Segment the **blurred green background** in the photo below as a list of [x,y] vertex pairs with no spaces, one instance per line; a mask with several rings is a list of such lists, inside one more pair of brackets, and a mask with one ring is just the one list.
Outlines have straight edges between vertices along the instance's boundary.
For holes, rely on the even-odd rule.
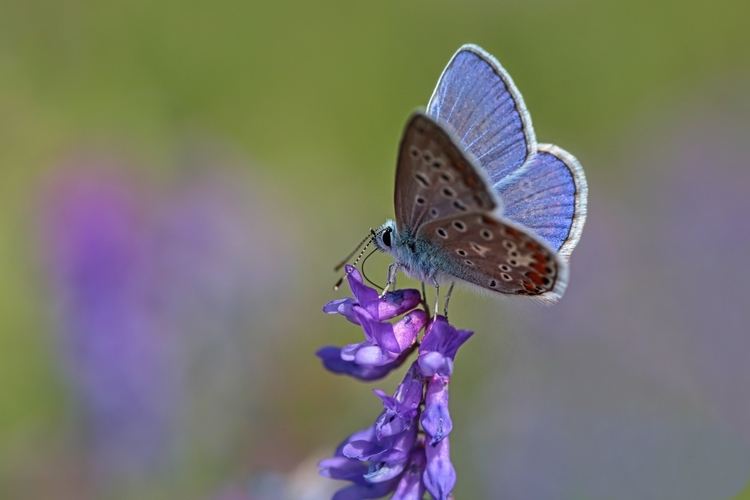
[[[560,0],[365,2],[103,2],[31,0],[0,5],[0,498],[275,498],[268,488],[295,499],[328,498],[336,485],[315,478],[315,464],[350,433],[371,423],[379,409],[372,387],[393,390],[400,375],[367,386],[326,373],[312,353],[322,345],[358,342],[359,332],[319,311],[323,304],[336,297],[332,267],[365,233],[391,215],[396,145],[408,114],[426,103],[445,64],[462,43],[476,43],[497,57],[514,78],[529,107],[539,141],[557,143],[580,158],[590,183],[589,222],[573,259],[569,294],[553,309],[459,293],[452,304],[452,322],[478,332],[457,357],[452,387],[453,455],[458,474],[456,498],[750,498],[750,386],[747,296],[750,214],[750,50],[750,4],[745,2]],[[75,238],[119,225],[105,246],[114,257],[95,269],[121,268],[121,281],[137,277],[118,314],[147,318],[98,352],[86,343],[119,335],[88,315],[77,296],[86,280],[73,276],[99,255]],[[367,263],[372,278],[385,277],[385,257]]]

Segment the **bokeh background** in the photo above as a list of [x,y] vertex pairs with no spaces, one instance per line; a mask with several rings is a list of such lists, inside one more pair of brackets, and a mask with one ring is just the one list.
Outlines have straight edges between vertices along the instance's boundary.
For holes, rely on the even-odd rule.
[[[362,334],[346,322],[320,313],[323,304],[347,292],[332,292],[333,267],[367,231],[391,215],[396,148],[408,114],[426,103],[445,64],[461,43],[477,43],[496,56],[512,75],[530,108],[538,138],[567,148],[579,158],[590,182],[589,219],[572,261],[571,283],[563,301],[551,308],[514,300],[499,301],[458,292],[451,303],[452,323],[478,332],[458,355],[451,390],[457,499],[750,499],[750,162],[750,3],[685,0],[576,0],[313,2],[73,1],[0,1],[0,497],[12,499],[143,499],[316,500],[328,498],[339,484],[318,478],[315,464],[345,436],[372,423],[381,404],[369,389],[393,390],[400,376],[370,385],[325,373],[313,352],[322,345],[357,342]],[[382,282],[388,260],[373,256],[367,274]]]

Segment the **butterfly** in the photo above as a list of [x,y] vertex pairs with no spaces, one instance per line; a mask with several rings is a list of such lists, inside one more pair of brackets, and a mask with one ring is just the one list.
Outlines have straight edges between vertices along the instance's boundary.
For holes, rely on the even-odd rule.
[[508,74],[495,58],[476,45],[464,45],[454,55],[443,72],[425,111],[414,113],[407,122],[398,152],[394,200],[396,220],[388,220],[374,233],[373,240],[378,249],[391,255],[395,261],[389,270],[387,290],[399,268],[411,277],[439,287],[440,282],[457,280],[487,291],[535,298],[551,303],[563,296],[568,280],[568,259],[579,240],[586,217],[587,185],[581,165],[571,154],[553,145],[537,143],[529,115],[521,95]]

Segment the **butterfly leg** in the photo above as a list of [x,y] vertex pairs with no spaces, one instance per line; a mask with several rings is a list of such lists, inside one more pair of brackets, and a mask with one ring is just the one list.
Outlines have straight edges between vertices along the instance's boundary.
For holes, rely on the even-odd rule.
[[393,284],[395,288],[396,279],[396,275],[398,268],[400,264],[398,262],[394,262],[389,265],[388,270],[387,281],[385,286],[383,290],[379,296],[379,298],[383,298]]
[[455,285],[455,281],[452,281],[446,296],[444,304],[444,315],[446,319],[447,322],[448,319],[448,308],[451,295]]
[[439,306],[439,285],[436,279],[432,277],[432,283],[435,288],[435,299],[434,314],[438,314],[437,313]]

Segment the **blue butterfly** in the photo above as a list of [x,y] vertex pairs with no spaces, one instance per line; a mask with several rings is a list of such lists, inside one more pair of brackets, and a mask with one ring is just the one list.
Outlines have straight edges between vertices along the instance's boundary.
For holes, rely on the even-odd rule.
[[398,155],[395,190],[395,220],[388,220],[372,237],[378,249],[391,255],[395,260],[390,269],[386,289],[392,284],[398,268],[410,276],[438,287],[440,282],[459,280],[484,290],[533,297],[550,303],[558,300],[566,289],[569,257],[579,240],[586,217],[587,186],[583,171],[575,157],[554,145],[537,144],[530,117],[521,95],[506,72],[494,57],[475,45],[465,45],[458,50],[443,72],[425,112],[413,113],[405,128]]

